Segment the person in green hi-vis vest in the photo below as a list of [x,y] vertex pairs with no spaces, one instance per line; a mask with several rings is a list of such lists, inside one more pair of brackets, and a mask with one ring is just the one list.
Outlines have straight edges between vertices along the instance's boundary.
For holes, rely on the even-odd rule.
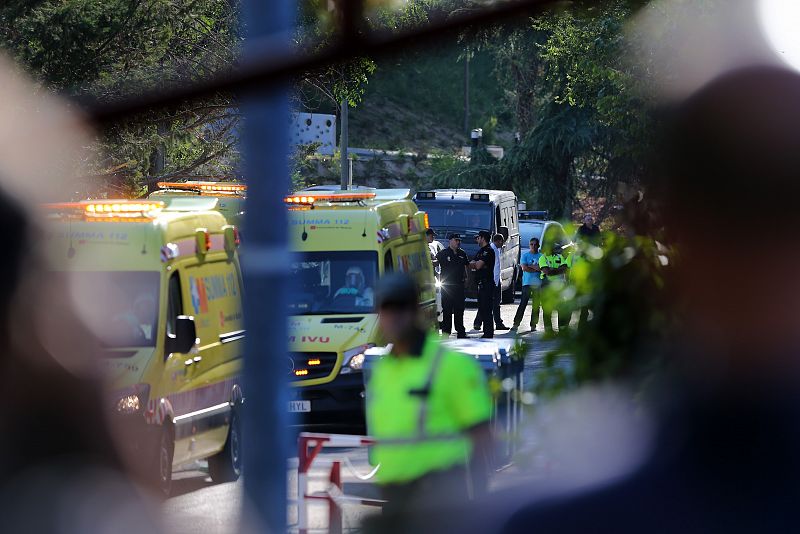
[[562,253],[562,245],[555,244],[547,247],[539,259],[539,267],[541,272],[543,295],[542,299],[543,319],[545,331],[549,333],[553,333],[553,312],[557,311],[559,333],[567,328],[571,317],[565,306],[560,305],[560,297],[546,290],[550,288],[556,289],[556,285],[563,286],[566,282],[566,274],[569,268],[568,263]]
[[380,522],[380,532],[412,532],[414,521],[441,506],[457,504],[483,495],[486,490],[492,444],[489,422],[492,409],[492,400],[484,373],[475,359],[446,348],[436,334],[426,330],[420,310],[416,284],[408,275],[396,273],[383,277],[376,292],[381,334],[391,345],[390,353],[374,364],[366,388],[366,412],[368,432],[377,442],[370,454],[373,463],[380,464],[376,477],[383,496],[387,501]]

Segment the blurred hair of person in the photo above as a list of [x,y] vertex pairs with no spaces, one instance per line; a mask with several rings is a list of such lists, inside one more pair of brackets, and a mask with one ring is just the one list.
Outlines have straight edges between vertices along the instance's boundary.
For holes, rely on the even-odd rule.
[[[4,532],[117,533],[159,531],[148,499],[133,482],[120,455],[106,417],[106,400],[100,380],[96,340],[78,318],[67,281],[50,270],[43,251],[48,232],[36,224],[31,206],[41,202],[67,199],[74,193],[81,161],[87,160],[82,150],[90,144],[89,130],[69,108],[30,82],[17,70],[0,57],[0,225],[5,231],[3,261],[0,266],[3,283],[0,292],[0,435],[0,512]],[[88,299],[102,299],[101,295],[84,295]]]
[[44,236],[42,232],[31,225],[27,215],[19,205],[4,193],[0,193],[0,225],[8,230],[5,245],[5,260],[0,265],[4,289],[0,295],[0,401],[4,407],[0,415],[0,510],[7,532],[53,532],[74,533],[151,531],[156,528],[152,514],[139,491],[129,478],[106,422],[106,401],[95,368],[96,347],[91,334],[76,320],[65,279],[47,271],[46,266],[34,249]]
[[795,271],[800,254],[794,241],[798,222],[796,199],[800,197],[800,74],[775,67],[749,67],[719,77],[672,110],[657,168],[662,171],[652,184],[659,188],[668,234],[680,253],[675,266],[675,306],[682,316],[682,327],[674,333],[670,350],[675,376],[663,379],[659,389],[660,425],[651,457],[635,473],[601,489],[535,502],[517,512],[499,531],[509,532],[794,532],[800,528],[794,504],[800,499],[797,452],[800,448],[800,383],[797,318],[800,314],[800,281]]

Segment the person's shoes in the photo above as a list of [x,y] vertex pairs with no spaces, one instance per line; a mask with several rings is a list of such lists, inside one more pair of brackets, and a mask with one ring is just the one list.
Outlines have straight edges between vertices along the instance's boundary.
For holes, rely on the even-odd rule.
[[511,329],[503,324],[500,324],[495,326],[495,330],[509,330]]
[[512,326],[510,330],[513,331],[518,331],[520,325],[515,324],[515,325]]
[[492,335],[483,335],[479,337],[482,339],[493,339],[494,336]]
[[466,332],[460,332],[459,334],[458,332],[456,338],[461,339],[468,338]]

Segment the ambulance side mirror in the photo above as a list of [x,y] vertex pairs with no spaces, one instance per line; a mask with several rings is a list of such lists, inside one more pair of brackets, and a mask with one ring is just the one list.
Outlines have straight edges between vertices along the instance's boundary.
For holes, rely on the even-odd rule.
[[167,345],[166,350],[167,354],[172,353],[176,353],[185,354],[190,352],[197,342],[196,328],[194,318],[189,316],[181,315],[176,318],[175,335],[169,334],[167,337]]

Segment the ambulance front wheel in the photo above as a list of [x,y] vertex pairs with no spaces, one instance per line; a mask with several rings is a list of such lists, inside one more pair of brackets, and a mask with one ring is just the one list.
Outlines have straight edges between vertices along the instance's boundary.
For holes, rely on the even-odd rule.
[[172,480],[172,466],[174,454],[174,432],[171,424],[164,424],[161,429],[159,438],[157,451],[153,470],[157,487],[161,495],[166,498],[170,495]]
[[214,482],[219,483],[236,481],[241,474],[243,465],[242,458],[242,440],[240,420],[235,410],[231,415],[231,419],[227,439],[224,448],[219,453],[214,456],[209,458],[208,463],[210,476]]

